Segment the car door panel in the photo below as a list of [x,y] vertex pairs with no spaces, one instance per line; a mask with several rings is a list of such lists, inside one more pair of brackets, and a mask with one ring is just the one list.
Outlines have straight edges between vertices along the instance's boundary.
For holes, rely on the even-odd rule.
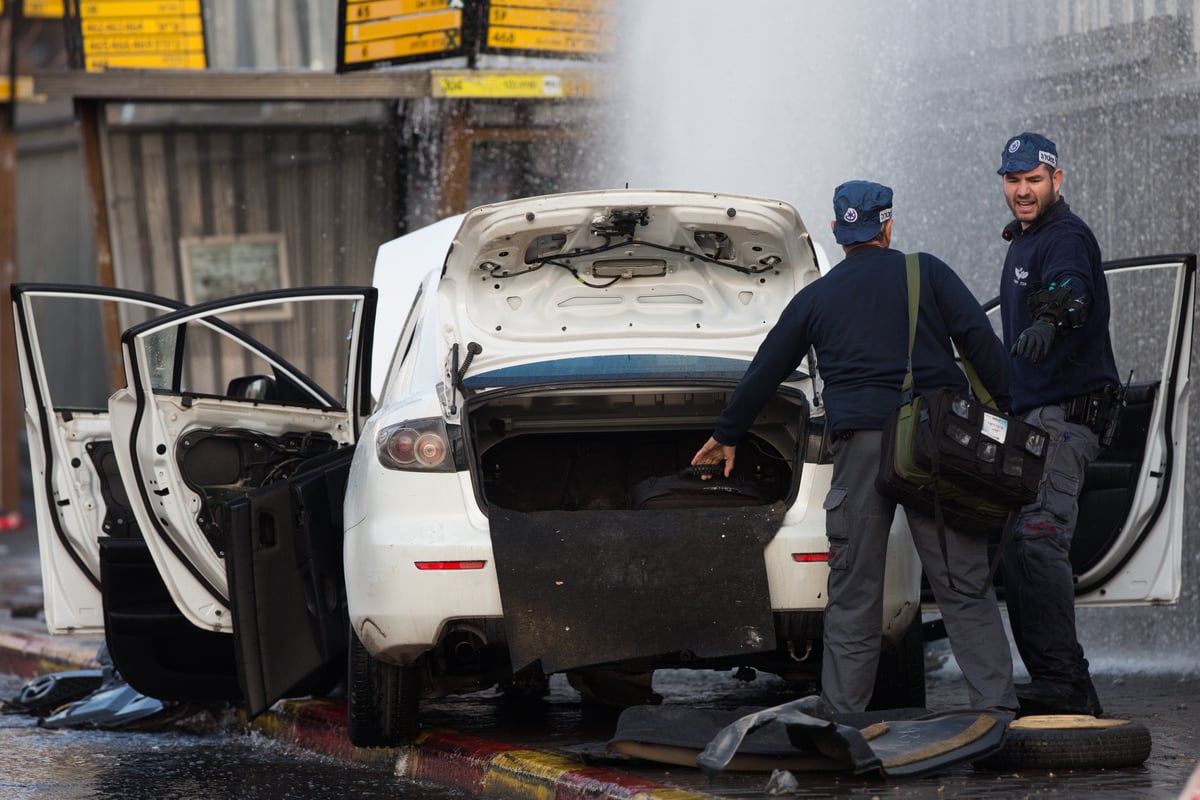
[[[248,712],[258,714],[282,695],[327,687],[332,669],[340,676],[348,634],[341,563],[342,503],[348,466],[361,418],[370,410],[367,386],[375,290],[361,287],[322,287],[266,293],[193,307],[126,330],[121,342],[130,390],[114,395],[110,407],[115,440],[128,443],[117,455],[151,554],[176,605],[198,628],[232,634],[239,681]],[[231,349],[245,342],[207,342],[194,331],[267,302],[294,306],[287,319],[333,323],[330,334],[316,340],[283,332],[280,342],[256,342],[253,358]]]
[[[229,549],[226,554],[236,637],[247,713],[252,717],[267,709],[275,699],[302,688],[313,694],[325,691],[343,677],[349,630],[343,564],[343,501],[353,448],[341,448],[308,460],[287,483],[274,484],[226,504]],[[306,614],[295,614],[296,609],[306,609]]]
[[[43,589],[47,627],[51,633],[98,633],[104,629],[100,544],[107,536],[140,537],[114,462],[107,399],[118,379],[116,370],[105,370],[102,365],[114,363],[104,347],[106,341],[114,343],[121,327],[183,306],[176,301],[144,293],[97,287],[23,283],[11,286],[20,379],[23,398],[43,580]],[[88,381],[85,374],[91,365],[99,365]]]

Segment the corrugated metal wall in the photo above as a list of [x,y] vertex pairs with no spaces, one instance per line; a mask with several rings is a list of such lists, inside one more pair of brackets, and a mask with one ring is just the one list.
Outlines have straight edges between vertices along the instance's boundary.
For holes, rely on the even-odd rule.
[[[397,140],[392,103],[299,103],[279,111],[271,102],[172,107],[108,105],[102,139],[106,197],[116,285],[191,302],[265,289],[330,285],[371,285],[377,246],[400,233],[405,157]],[[280,351],[324,385],[337,385],[344,373],[346,337],[314,308],[295,309],[284,319],[238,323],[240,327]],[[194,246],[219,248],[265,240],[277,247],[278,272],[271,266],[259,275],[219,274],[214,286],[202,284]],[[246,371],[237,354],[220,354],[213,349],[209,368],[194,362],[191,368],[214,371],[204,383],[217,387]],[[196,123],[205,117],[225,124]],[[234,270],[251,268],[236,260]]]
[[106,188],[117,285],[188,301],[180,239],[265,234],[281,235],[286,251],[287,283],[292,286],[370,283],[376,248],[399,233],[403,158],[389,125],[310,126],[285,124],[253,127],[108,127],[105,139]]

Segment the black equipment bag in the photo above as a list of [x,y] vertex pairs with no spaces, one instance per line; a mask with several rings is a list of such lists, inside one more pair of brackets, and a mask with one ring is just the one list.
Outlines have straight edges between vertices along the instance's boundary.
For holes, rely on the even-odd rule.
[[1044,430],[996,410],[991,397],[965,357],[963,363],[977,400],[946,388],[922,394],[914,393],[911,360],[919,303],[919,267],[916,254],[908,254],[909,336],[908,370],[902,389],[903,401],[888,418],[883,431],[882,454],[876,485],[879,492],[910,508],[938,517],[959,531],[990,535],[1003,528],[1011,513],[1036,499],[1044,468],[1048,436]]
[[1010,511],[1035,501],[1043,471],[1048,436],[1046,432],[1019,419],[1010,417],[947,388],[922,395],[894,410],[883,431],[883,451],[877,485],[878,491],[905,505],[933,516],[938,502],[946,523],[963,532],[993,533],[1003,525]]

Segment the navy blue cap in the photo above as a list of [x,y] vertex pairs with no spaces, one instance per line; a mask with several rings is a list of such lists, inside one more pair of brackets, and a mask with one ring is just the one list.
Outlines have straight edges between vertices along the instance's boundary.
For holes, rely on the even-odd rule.
[[1052,170],[1057,169],[1057,151],[1055,143],[1042,135],[1030,132],[1024,132],[1009,139],[1002,154],[1002,163],[996,174],[1002,175],[1012,172],[1025,172],[1033,169],[1042,164],[1048,165]]
[[889,187],[873,182],[857,180],[843,183],[836,188],[833,200],[835,220],[834,233],[837,242],[843,246],[867,241],[878,235],[885,222],[892,217],[893,190]]

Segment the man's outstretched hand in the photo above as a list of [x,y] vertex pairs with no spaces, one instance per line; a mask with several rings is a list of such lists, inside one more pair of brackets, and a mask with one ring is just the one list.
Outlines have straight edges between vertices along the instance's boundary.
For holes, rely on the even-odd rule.
[[[736,446],[730,445],[723,445],[712,437],[699,449],[690,462],[692,466],[711,464],[725,463],[724,476],[729,477],[734,466]],[[712,475],[703,475],[702,479],[706,480],[710,479]]]
[[1057,331],[1053,324],[1044,320],[1038,320],[1019,335],[1011,350],[1011,354],[1026,358],[1035,363],[1043,359],[1049,352]]

